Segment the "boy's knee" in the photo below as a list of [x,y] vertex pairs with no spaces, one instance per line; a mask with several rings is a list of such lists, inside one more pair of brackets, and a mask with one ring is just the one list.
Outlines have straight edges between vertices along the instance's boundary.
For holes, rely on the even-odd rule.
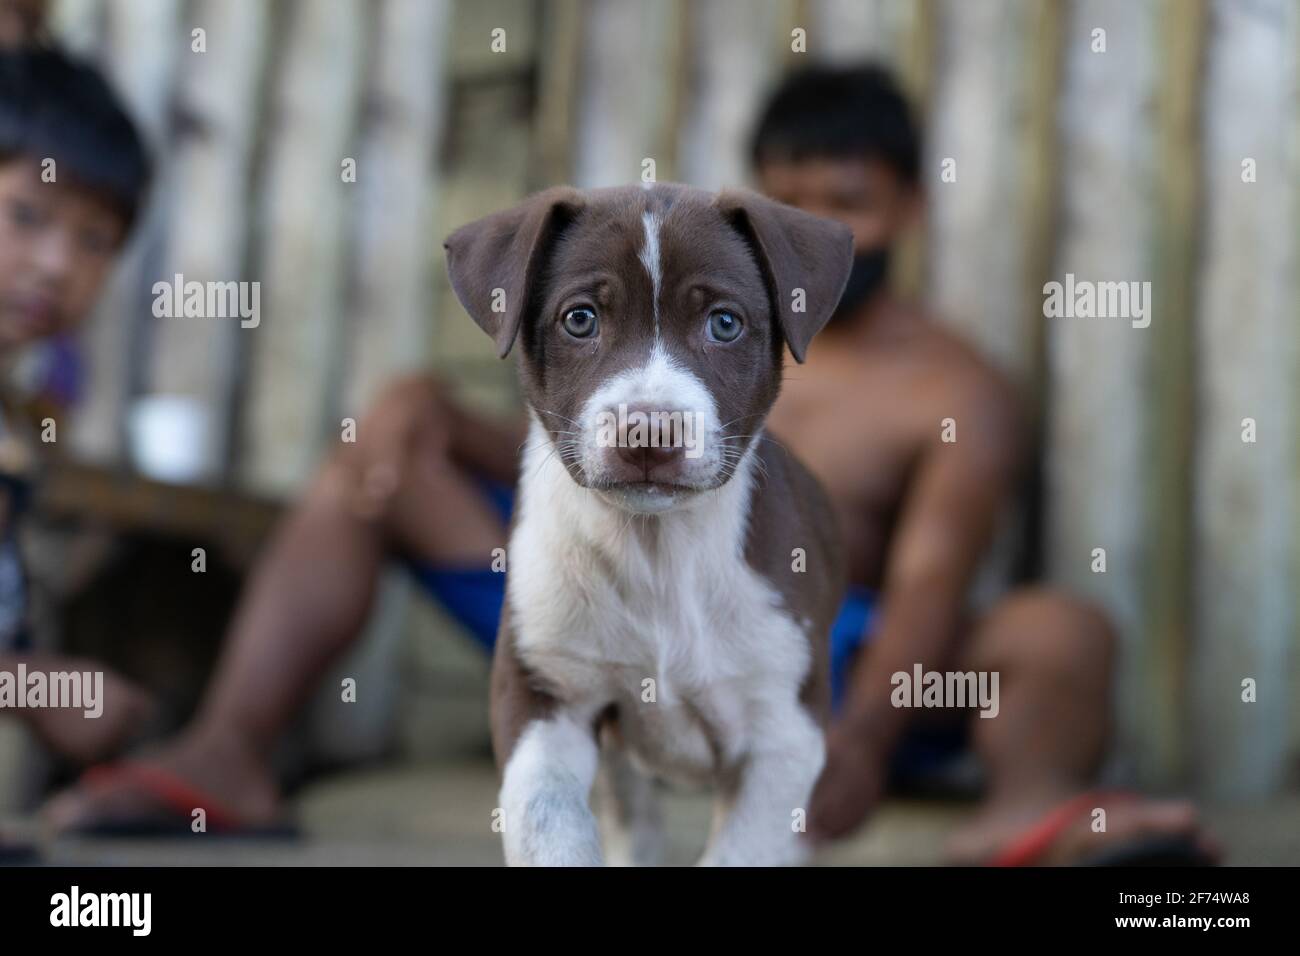
[[429,376],[413,376],[396,382],[383,389],[358,422],[355,443],[343,449],[346,460],[363,470],[385,465],[403,468],[413,459],[426,460],[448,456],[452,437],[458,418],[456,407],[441,383]]
[[991,611],[983,626],[1000,649],[1010,669],[1028,671],[1078,684],[1085,681],[1102,685],[1108,684],[1117,648],[1117,635],[1108,615],[1097,605],[1056,590],[1040,588],[1016,592]]
[[456,416],[456,408],[447,389],[439,379],[428,375],[415,375],[400,379],[382,389],[363,417],[362,424],[376,426],[376,432],[396,427],[408,429],[430,429],[436,431],[450,431]]
[[395,382],[384,389],[357,423],[353,441],[344,441],[326,463],[320,486],[342,496],[351,510],[368,519],[383,518],[401,489],[409,479],[412,468],[437,469],[450,463],[452,438],[457,420],[457,411],[440,382],[429,376],[413,376]]

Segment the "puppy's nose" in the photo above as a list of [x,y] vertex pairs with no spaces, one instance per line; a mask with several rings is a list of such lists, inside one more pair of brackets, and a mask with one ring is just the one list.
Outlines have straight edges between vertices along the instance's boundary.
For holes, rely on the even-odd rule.
[[680,421],[674,427],[674,417],[670,410],[641,405],[632,405],[627,408],[625,419],[619,422],[617,457],[650,479],[654,470],[668,471],[685,456]]
[[682,449],[674,447],[659,447],[647,446],[635,447],[620,445],[617,449],[617,453],[620,459],[643,470],[647,473],[652,469],[662,465],[667,465],[682,456]]

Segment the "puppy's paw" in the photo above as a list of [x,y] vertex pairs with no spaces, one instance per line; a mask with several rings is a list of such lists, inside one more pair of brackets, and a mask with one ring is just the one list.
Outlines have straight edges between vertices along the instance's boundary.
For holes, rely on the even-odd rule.
[[776,839],[731,840],[711,846],[695,865],[700,866],[729,866],[769,867],[800,866],[805,864],[811,859],[811,850],[807,841],[792,835],[788,837],[783,835]]
[[513,866],[602,866],[604,862],[595,818],[585,802],[567,789],[539,791],[528,798],[516,813],[507,815],[505,823],[505,850],[507,864]]

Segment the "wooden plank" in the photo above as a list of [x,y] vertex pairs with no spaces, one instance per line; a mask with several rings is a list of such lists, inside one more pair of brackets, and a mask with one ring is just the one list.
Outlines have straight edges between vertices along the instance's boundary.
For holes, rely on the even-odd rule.
[[574,143],[574,129],[580,74],[580,62],[585,20],[582,0],[553,0],[546,7],[547,16],[541,19],[540,52],[538,62],[538,100],[533,129],[536,180],[531,186],[536,189],[572,181],[573,156],[579,145]]
[[251,488],[268,493],[288,493],[306,478],[328,441],[339,436],[339,422],[329,420],[329,394],[337,388],[334,378],[341,342],[347,230],[355,185],[341,181],[342,160],[355,156],[355,125],[364,70],[363,54],[370,16],[360,4],[300,2],[292,6],[282,48],[275,53],[279,65],[267,125],[270,132],[262,214],[263,247],[260,325],[245,332],[253,346],[240,476]]
[[1025,317],[1022,373],[1031,402],[1036,427],[1040,426],[1045,388],[1046,342],[1042,303],[1042,286],[1052,278],[1054,237],[1058,228],[1057,203],[1059,151],[1056,131],[1058,98],[1061,92],[1061,66],[1065,16],[1064,6],[1050,0],[1035,0],[1029,6],[1023,78],[1027,88],[1020,163],[1022,197],[1019,212],[1022,224],[1021,234],[1024,280],[1023,288]]
[[89,372],[85,395],[71,428],[73,451],[87,459],[104,462],[119,461],[124,457],[123,427],[129,402],[138,390],[150,332],[149,286],[159,267],[172,191],[168,151],[163,148],[169,132],[169,97],[178,49],[178,7],[169,0],[141,0],[137,3],[110,5],[105,8],[105,36],[97,47],[104,71],[120,93],[154,155],[155,177],[148,203],[82,337]]
[[780,0],[705,0],[691,4],[687,16],[687,80],[682,100],[685,107],[678,147],[678,179],[710,189],[746,183],[749,179],[748,140],[759,109],[770,87],[775,83],[779,60],[757,54],[766,49],[783,22]]
[[[911,18],[906,22],[905,30],[897,37],[898,53],[893,66],[917,116],[917,120],[922,129],[928,128],[933,80],[936,70],[934,61],[937,12],[935,0],[916,0]],[[900,243],[892,268],[891,282],[901,295],[919,300],[926,294],[925,275],[927,251],[925,229],[913,229]]]
[[349,311],[351,352],[341,412],[358,420],[379,389],[396,374],[427,366],[430,352],[433,268],[441,265],[440,242],[436,232],[436,155],[444,117],[446,70],[451,11],[447,0],[386,0],[379,10],[377,44],[382,54],[374,58],[367,93],[356,188],[359,206],[354,265],[354,294]]
[[584,188],[632,183],[641,179],[643,159],[654,159],[657,180],[673,180],[676,161],[673,94],[676,81],[673,58],[680,53],[680,4],[647,4],[629,0],[590,0],[582,54],[584,64],[576,136],[583,145],[574,162],[574,184]]
[[1206,7],[1202,0],[1161,0],[1160,87],[1156,104],[1158,176],[1155,193],[1158,210],[1154,238],[1154,287],[1160,291],[1153,304],[1152,347],[1152,415],[1157,425],[1149,433],[1151,460],[1146,491],[1151,517],[1152,553],[1161,556],[1148,570],[1147,599],[1148,637],[1135,664],[1147,689],[1140,721],[1147,730],[1152,779],[1185,782],[1189,750],[1185,716],[1187,662],[1193,621],[1190,589],[1191,459],[1194,430],[1193,391],[1196,372],[1192,343],[1194,330],[1186,317],[1194,314],[1198,229],[1200,157],[1198,122],[1201,62],[1205,47]]
[[[157,279],[171,283],[178,273],[188,282],[251,281],[247,266],[252,153],[261,112],[259,100],[268,27],[266,5],[259,0],[199,0],[176,35],[181,48],[176,94],[180,121],[171,147],[174,200],[169,210],[168,243]],[[153,346],[145,386],[150,391],[193,396],[202,401],[210,414],[212,478],[230,474],[237,379],[237,336],[255,334],[255,330],[241,328],[240,318],[172,318],[153,319]],[[205,30],[204,51],[192,50],[191,29]]]
[[[1300,578],[1300,441],[1293,441],[1293,466],[1290,493],[1293,505],[1291,512],[1293,529],[1292,538],[1293,580]],[[1291,701],[1300,700],[1300,620],[1300,612],[1294,586],[1290,592],[1292,603],[1292,622],[1289,646]],[[1292,76],[1296,103],[1290,114],[1288,125],[1293,158],[1300,157],[1300,76]],[[1289,760],[1300,758],[1300,706],[1290,706]],[[1300,367],[1296,367],[1291,395],[1292,405],[1292,435],[1296,433],[1295,419],[1300,417]],[[1300,229],[1300,190],[1292,190],[1292,209],[1293,237]],[[1292,25],[1293,45],[1296,55],[1300,55],[1300,18],[1293,18]],[[1300,301],[1300,290],[1292,286],[1293,301]],[[1291,183],[1297,180],[1293,168]],[[1296,269],[1290,272],[1295,282]],[[1300,69],[1293,72],[1300,74]]]
[[145,531],[177,537],[219,542],[243,558],[250,558],[270,532],[282,513],[278,504],[226,491],[162,483],[112,470],[60,460],[49,469],[36,493],[35,505],[42,518],[130,532]]
[[516,0],[475,0],[475,2],[454,4],[456,42],[450,46],[451,71],[457,78],[470,82],[496,82],[504,75],[522,76],[528,72],[538,57],[537,34],[538,4]]
[[[1288,655],[1295,652],[1297,567],[1295,549],[1297,432],[1300,428],[1296,397],[1300,238],[1297,234],[1297,34],[1300,9],[1286,0],[1261,0],[1248,4],[1214,1],[1204,80],[1204,191],[1205,213],[1196,337],[1202,372],[1198,388],[1194,549],[1197,638],[1192,661],[1192,715],[1197,779],[1217,796],[1257,796],[1279,787],[1285,779],[1289,712]],[[1257,681],[1257,702],[1243,703],[1242,681]],[[1256,421],[1257,441],[1243,442],[1243,422],[1247,417]],[[1243,182],[1243,163],[1254,159],[1256,182]]]
[[[935,304],[940,315],[1024,387],[1039,378],[1041,355],[1035,336],[1042,298],[1027,298],[1028,285],[1039,291],[1047,265],[1042,250],[1049,229],[1050,145],[1053,139],[1051,91],[1056,88],[1044,63],[1057,52],[1052,19],[1034,0],[1009,0],[996,4],[937,3],[932,22],[923,19],[917,29],[933,31],[931,43],[915,42],[937,65],[927,88],[933,107],[928,120],[922,184],[931,205],[923,249],[929,278],[923,294]],[[973,605],[985,608],[1008,590],[1020,557],[1030,512],[1018,501],[1006,512],[970,596]],[[956,183],[944,175],[956,173]]]
[[876,61],[900,70],[910,49],[906,39],[913,34],[921,10],[917,0],[810,0],[806,7],[809,20],[809,54],[820,60],[852,63],[868,60]]
[[[1145,676],[1132,662],[1142,659],[1148,636],[1144,598],[1152,564],[1160,558],[1150,547],[1150,518],[1143,491],[1151,465],[1148,378],[1153,338],[1150,328],[1135,328],[1130,318],[1046,317],[1050,388],[1045,475],[1047,494],[1047,564],[1050,580],[1100,602],[1114,618],[1124,642],[1117,690],[1119,751],[1146,773],[1154,764],[1153,730],[1145,721]],[[1060,101],[1060,228],[1053,279],[1064,284],[1067,274],[1088,282],[1151,280],[1152,195],[1156,189],[1155,139],[1148,106],[1158,88],[1156,57],[1157,9],[1154,3],[1103,0],[1072,5],[1065,25],[1063,86]],[[1093,550],[1105,549],[1105,573],[1093,572]],[[1105,30],[1106,52],[1093,52],[1093,30]]]
[[[1022,67],[1027,43],[1028,4],[1023,0],[990,0],[978,3],[945,2],[938,9],[934,106],[929,123],[923,182],[930,200],[927,245],[930,293],[941,315],[1014,376],[1026,378],[1033,359],[1026,347],[1028,322],[1023,294],[1026,279],[1023,251],[1023,131],[1027,115],[1028,90]],[[940,175],[944,160],[955,160],[956,182],[944,182]]]
[[[503,54],[494,58],[467,51],[472,46],[490,50],[492,29],[505,29],[508,49],[536,50],[537,11],[533,5],[514,4],[485,11],[469,5],[455,4],[451,44],[455,51],[446,141],[441,153],[442,163],[433,258],[435,288],[434,365],[440,373],[464,386],[461,394],[469,402],[502,411],[516,411],[514,363],[498,360],[488,339],[468,317],[451,290],[440,242],[457,226],[515,203],[539,184],[533,133],[539,120],[533,116],[533,67]],[[461,64],[473,73],[460,74]]]

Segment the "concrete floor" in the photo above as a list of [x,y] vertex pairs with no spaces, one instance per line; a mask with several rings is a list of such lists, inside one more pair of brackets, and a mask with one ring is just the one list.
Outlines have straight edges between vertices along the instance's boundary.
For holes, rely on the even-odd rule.
[[[500,838],[491,831],[491,813],[496,804],[496,778],[490,763],[476,759],[418,768],[408,765],[349,771],[308,786],[293,800],[293,808],[306,836],[298,841],[247,841],[200,835],[177,840],[101,840],[65,839],[41,845],[43,863],[77,865],[500,865]],[[921,865],[941,863],[944,837],[967,810],[967,804],[893,800],[886,804],[866,831],[825,853],[816,862],[828,865]],[[1205,809],[1207,820],[1228,849],[1227,864],[1300,865],[1300,796],[1289,796],[1259,806]],[[672,794],[666,806],[670,842],[669,863],[692,863],[704,841],[710,811],[706,797]],[[38,839],[31,819],[4,820],[6,834]]]

